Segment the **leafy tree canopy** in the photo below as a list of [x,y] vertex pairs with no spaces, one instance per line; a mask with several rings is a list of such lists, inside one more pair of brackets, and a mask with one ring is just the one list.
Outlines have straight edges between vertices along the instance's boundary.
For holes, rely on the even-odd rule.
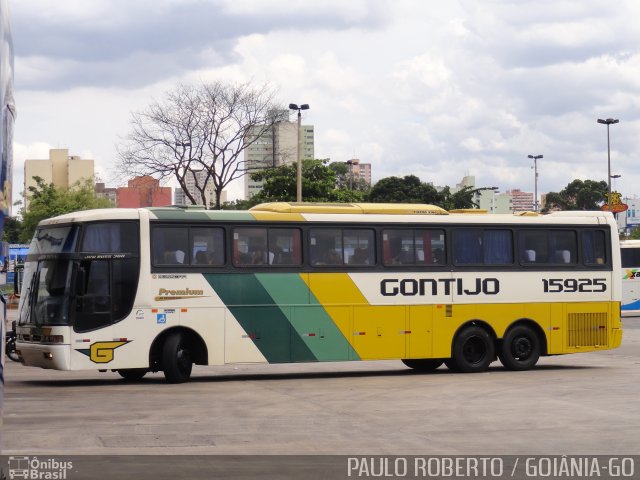
[[[340,189],[336,187],[336,171],[327,165],[328,160],[302,160],[302,193],[304,202],[349,202],[362,201],[362,191]],[[277,167],[264,170],[251,174],[251,178],[256,181],[264,181],[263,189],[251,199],[257,203],[276,201],[296,202],[297,164],[286,164]]]
[[408,175],[402,178],[393,176],[384,178],[380,180],[374,185],[366,196],[367,201],[375,203],[417,203],[436,204],[440,203],[441,197],[437,190],[432,185],[424,183],[415,175]]
[[113,207],[107,198],[97,198],[92,180],[87,180],[83,183],[78,182],[69,188],[58,188],[51,184],[46,184],[42,178],[35,176],[36,186],[29,187],[27,195],[29,199],[28,209],[21,208],[22,222],[19,237],[19,243],[29,243],[39,222],[44,219],[75,211]]
[[576,179],[567,185],[564,189],[559,192],[549,192],[546,197],[544,212],[555,210],[599,210],[601,204],[606,202],[608,189],[608,185],[605,181],[583,180]]

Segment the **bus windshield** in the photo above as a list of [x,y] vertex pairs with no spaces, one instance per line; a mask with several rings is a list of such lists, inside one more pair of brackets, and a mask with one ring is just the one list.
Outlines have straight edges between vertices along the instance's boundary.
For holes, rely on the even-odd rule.
[[75,331],[89,331],[109,325],[125,318],[132,307],[136,292],[139,273],[139,254],[138,223],[129,221],[106,221],[60,227],[42,228],[36,231],[27,258],[21,303],[20,324],[51,325],[72,325]]
[[26,260],[21,303],[20,324],[33,323],[40,325],[69,325],[68,307],[71,270],[71,262],[70,258],[59,257],[59,253],[72,253],[75,249],[78,230],[76,226],[59,227],[38,229],[31,242],[28,255]]

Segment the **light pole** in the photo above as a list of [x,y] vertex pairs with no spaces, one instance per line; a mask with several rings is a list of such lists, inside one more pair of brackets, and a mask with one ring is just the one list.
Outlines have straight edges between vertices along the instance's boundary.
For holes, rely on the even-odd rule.
[[611,124],[615,124],[620,121],[617,119],[609,118],[605,120],[601,119],[597,119],[597,123],[604,124],[607,126],[607,140],[608,162],[608,176],[607,174],[608,181],[608,209],[610,212],[612,207],[611,188],[611,171],[610,148],[610,139],[609,128]]
[[296,201],[298,202],[302,202],[302,174],[301,153],[300,144],[301,138],[301,110],[305,110],[309,109],[309,104],[303,104],[299,106],[297,104],[289,103],[289,109],[298,111],[297,120],[297,162]]
[[538,179],[537,160],[545,157],[542,156],[544,155],[528,155],[528,158],[533,159],[534,161],[534,211],[538,212]]

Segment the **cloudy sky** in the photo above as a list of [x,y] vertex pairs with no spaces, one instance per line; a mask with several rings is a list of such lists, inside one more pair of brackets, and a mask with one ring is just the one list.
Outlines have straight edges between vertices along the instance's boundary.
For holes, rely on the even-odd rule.
[[[303,123],[315,125],[317,157],[341,162],[354,157],[372,164],[374,180],[392,175],[414,174],[437,185],[456,185],[465,174],[475,175],[477,185],[534,191],[534,175],[528,154],[545,155],[539,162],[539,192],[560,190],[575,178],[607,180],[607,127],[597,124],[597,118],[619,118],[620,123],[611,127],[611,173],[623,175],[612,184],[626,196],[640,194],[640,169],[636,156],[640,141],[640,2],[592,0],[482,0],[322,0],[42,0],[9,0],[15,52],[15,77],[18,117],[15,129],[14,192],[22,192],[24,158],[47,158],[49,148],[70,148],[70,154],[95,159],[99,176],[111,186],[115,185],[116,146],[128,132],[130,116],[180,83],[220,80],[232,82],[268,82],[276,88],[282,103],[308,103],[312,108],[303,114]],[[242,183],[231,187],[230,198],[242,194]]]

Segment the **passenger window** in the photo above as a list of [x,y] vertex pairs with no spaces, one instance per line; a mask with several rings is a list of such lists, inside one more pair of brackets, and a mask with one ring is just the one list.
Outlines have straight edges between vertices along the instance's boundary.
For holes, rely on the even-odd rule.
[[235,228],[233,234],[233,264],[239,266],[264,265],[268,265],[267,234],[267,228]]
[[299,229],[271,228],[268,233],[268,248],[269,264],[275,265],[290,266],[300,265],[302,257],[301,252],[301,235]]
[[195,227],[190,229],[191,241],[191,264],[199,266],[219,266],[224,264],[224,233],[222,228],[205,228]]
[[177,265],[190,263],[189,234],[189,229],[185,227],[157,227],[152,230],[153,262],[156,265]]
[[342,249],[342,233],[341,229],[311,229],[310,236],[310,252],[311,264],[314,266],[334,266],[343,264]]
[[582,246],[584,257],[584,263],[587,265],[603,265],[609,263],[606,254],[605,232],[601,230],[590,230],[582,232]]
[[[520,263],[525,264],[577,264],[577,245],[576,234],[574,231],[562,230],[552,230],[533,229],[520,231],[518,238]],[[594,255],[593,260],[597,261]]]
[[454,262],[458,265],[509,265],[513,263],[513,255],[512,234],[510,230],[476,229],[456,229],[453,234]]
[[374,231],[369,229],[343,229],[319,228],[310,230],[310,257],[312,266],[335,266],[342,265],[367,266],[375,264],[375,254]]
[[349,265],[366,266],[375,264],[374,233],[372,230],[356,230],[347,229],[343,231],[344,257]]
[[283,228],[235,228],[233,235],[234,240],[233,249],[233,259],[234,265],[240,266],[263,265],[275,265],[286,266],[299,265],[302,259],[301,250],[301,234],[299,229]]
[[440,230],[414,229],[399,229],[397,230],[387,230],[383,231],[383,263],[386,265],[418,265],[423,266],[444,265],[446,261],[444,235],[444,231]]

